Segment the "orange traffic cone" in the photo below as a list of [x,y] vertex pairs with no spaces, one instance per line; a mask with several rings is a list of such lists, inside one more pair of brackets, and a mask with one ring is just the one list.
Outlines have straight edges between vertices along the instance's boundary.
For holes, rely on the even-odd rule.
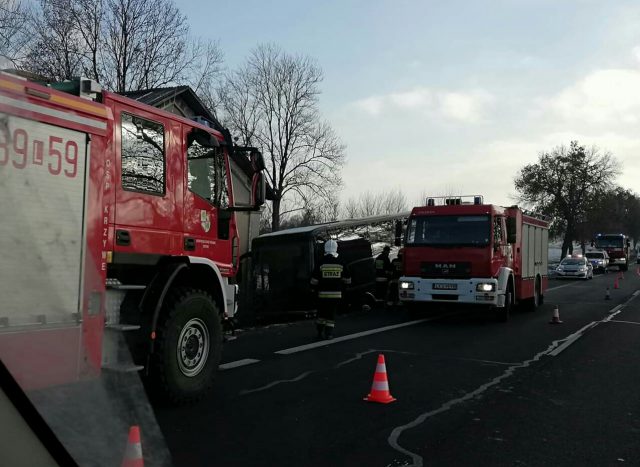
[[618,279],[617,277],[614,281],[614,289],[619,289],[619,284]]
[[131,426],[129,432],[128,441],[122,465],[122,467],[144,467],[144,463],[142,453],[140,437],[140,431],[138,426]]
[[560,320],[559,311],[559,307],[556,305],[554,309],[552,318],[550,322],[548,323],[553,324],[559,324],[563,322]]
[[385,362],[383,354],[379,354],[378,360],[370,393],[364,399],[365,401],[376,402],[386,404],[395,401],[396,399],[390,395]]

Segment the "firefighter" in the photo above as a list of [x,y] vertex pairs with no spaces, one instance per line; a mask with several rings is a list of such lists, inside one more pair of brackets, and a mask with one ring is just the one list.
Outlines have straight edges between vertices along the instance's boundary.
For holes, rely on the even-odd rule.
[[387,244],[383,249],[382,253],[376,257],[375,263],[376,275],[376,299],[384,302],[387,298],[388,288],[392,270],[391,267],[391,263],[389,259],[390,248]]
[[399,300],[398,281],[402,274],[402,259],[403,251],[399,249],[397,256],[391,261],[392,273],[389,288],[389,300],[386,304],[389,306],[399,305]]
[[337,250],[338,246],[336,240],[328,240],[324,246],[325,255],[313,271],[310,283],[313,290],[317,291],[317,308],[318,308],[316,325],[318,338],[332,339],[335,326],[336,314],[342,298],[345,287],[351,283],[351,276],[348,267],[343,264],[338,258]]

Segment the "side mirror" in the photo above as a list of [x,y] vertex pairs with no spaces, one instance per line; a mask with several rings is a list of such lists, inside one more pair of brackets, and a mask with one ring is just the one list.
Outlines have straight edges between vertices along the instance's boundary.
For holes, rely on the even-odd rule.
[[394,245],[397,246],[401,246],[402,242],[403,224],[404,223],[400,220],[396,220],[395,223],[395,238]]
[[264,173],[261,171],[254,173],[252,180],[252,187],[251,194],[252,204],[255,210],[257,210],[265,204],[266,198],[266,185]]
[[209,148],[220,147],[220,144],[216,137],[209,133],[201,129],[197,128],[193,128],[189,133],[187,137],[187,146],[190,147],[194,141],[198,142],[201,146]]
[[250,159],[251,165],[254,171],[255,172],[259,172],[263,171],[266,167],[263,156],[261,152],[257,150],[253,150],[250,154]]
[[517,221],[515,217],[506,217],[507,237],[507,243],[512,244],[516,243],[517,239]]

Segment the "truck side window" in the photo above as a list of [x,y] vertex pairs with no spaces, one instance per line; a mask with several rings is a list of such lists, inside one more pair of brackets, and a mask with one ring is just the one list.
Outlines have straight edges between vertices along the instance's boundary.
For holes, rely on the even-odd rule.
[[139,117],[122,113],[121,152],[121,182],[124,190],[142,192],[157,195],[165,195],[165,163],[164,128],[162,124]]
[[499,245],[503,244],[504,234],[503,236],[502,222],[502,218],[498,217],[494,218],[494,245]]
[[214,148],[206,147],[194,140],[187,149],[188,171],[188,184],[189,190],[208,201],[215,206],[225,208],[229,206],[227,175],[225,160],[219,148]]

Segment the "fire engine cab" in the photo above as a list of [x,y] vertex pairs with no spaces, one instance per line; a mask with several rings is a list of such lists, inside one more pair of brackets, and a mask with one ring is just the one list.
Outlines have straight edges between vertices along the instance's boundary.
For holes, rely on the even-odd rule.
[[481,195],[441,198],[427,198],[426,206],[414,207],[408,220],[404,241],[403,274],[399,281],[399,295],[404,304],[423,307],[430,303],[462,304],[489,307],[495,310],[499,319],[506,322],[514,305],[521,303],[533,310],[541,304],[548,285],[548,221],[526,214],[517,207],[502,207],[484,203]]
[[[197,122],[103,90],[93,81],[80,79],[59,83],[37,83],[4,73],[0,77],[0,267],[0,356],[17,380],[27,389],[67,383],[107,371],[143,371],[147,387],[161,399],[176,403],[197,399],[210,388],[221,356],[222,322],[234,315],[236,308],[239,233],[236,216],[260,209],[265,198],[264,162],[258,149],[235,147],[228,132],[216,122]],[[252,171],[244,181],[231,173],[231,156],[245,157]],[[251,202],[240,204],[235,195],[241,182],[251,188]]]

